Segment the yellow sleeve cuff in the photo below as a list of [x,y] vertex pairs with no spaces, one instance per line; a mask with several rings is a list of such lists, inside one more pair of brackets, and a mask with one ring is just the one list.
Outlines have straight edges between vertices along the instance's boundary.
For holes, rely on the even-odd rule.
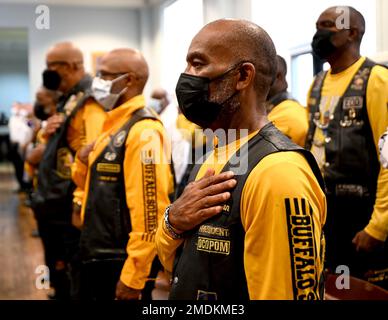
[[133,261],[130,257],[128,257],[124,264],[121,274],[120,279],[126,286],[131,288],[134,289],[141,290],[144,288],[147,277],[142,273],[140,273],[136,272],[136,267]]
[[382,230],[373,223],[371,221],[364,230],[371,236],[374,238],[384,242],[387,238],[387,231],[384,231]]
[[161,219],[156,235],[155,242],[158,255],[159,259],[163,266],[168,272],[172,272],[175,255],[177,248],[183,243],[184,239],[173,239],[170,235],[165,229],[165,224],[164,219]]

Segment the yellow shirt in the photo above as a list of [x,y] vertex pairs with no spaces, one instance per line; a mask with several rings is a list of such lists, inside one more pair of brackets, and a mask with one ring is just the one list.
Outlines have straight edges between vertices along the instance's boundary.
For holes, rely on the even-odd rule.
[[[322,273],[323,265],[321,248],[322,230],[326,217],[326,201],[325,196],[307,162],[303,156],[296,152],[280,152],[269,155],[259,162],[251,172],[245,184],[242,192],[240,212],[242,225],[245,231],[244,263],[250,299],[294,299],[294,291],[298,296],[304,293],[300,289],[301,274],[296,273],[301,263],[297,261],[301,252],[310,252],[313,265],[310,270],[312,278],[318,279]],[[290,241],[296,240],[289,232],[295,225],[288,224],[287,217],[295,217],[295,213],[298,209],[303,207],[302,202],[310,204],[313,218],[311,227],[313,236],[309,241],[300,242],[294,246],[294,251],[290,247]],[[159,258],[166,269],[171,273],[176,249],[181,245],[183,240],[175,240],[171,238],[164,228],[160,227],[157,232],[156,243]],[[235,149],[230,144],[225,147],[216,149],[200,168],[196,180],[200,179],[208,168],[215,168],[216,174],[221,171]],[[245,139],[236,144],[236,148],[247,142]],[[286,201],[292,205],[287,213]],[[314,242],[314,250],[310,251],[309,246]],[[292,252],[299,250],[297,254],[290,255],[290,250]],[[257,132],[248,135],[248,139],[254,136]]]
[[285,100],[273,108],[268,115],[268,119],[284,134],[289,137],[292,141],[299,145],[303,147],[305,143],[306,137],[308,130],[308,120],[307,109],[301,105],[297,101],[291,100]]
[[177,118],[176,125],[182,135],[182,137],[192,145],[192,148],[201,148],[206,142],[206,137],[203,133],[201,127],[195,124],[190,121],[181,113],[180,113]]
[[[102,107],[97,102],[90,97],[83,106],[76,113],[70,122],[67,132],[67,139],[70,147],[76,152],[82,147],[95,141],[102,131],[103,124],[106,118],[106,113]],[[77,187],[73,194],[73,201],[77,202],[81,202],[83,197],[83,190]]]
[[106,118],[106,113],[102,107],[96,102],[91,98],[86,101],[84,106],[79,109],[71,120],[67,132],[67,138],[69,145],[73,151],[77,151],[83,146],[92,142],[96,140],[100,133],[101,133],[103,124]]
[[[367,112],[372,131],[377,154],[378,154],[378,140],[385,131],[388,125],[388,70],[380,66],[375,66],[372,70],[368,83],[366,92]],[[364,230],[369,234],[375,238],[384,241],[387,239],[388,233],[388,170],[381,167],[378,177],[376,199],[372,216],[370,221]],[[322,96],[320,110],[327,110],[332,114],[340,98],[344,93],[350,82],[366,58],[362,56],[357,62],[342,72],[332,75],[329,69],[322,88]],[[314,145],[311,150],[321,168],[325,160],[325,153],[324,144],[321,148]],[[314,136],[314,140],[322,141],[324,139],[322,130],[317,127]],[[324,112],[320,112],[322,117]]]
[[[157,120],[147,119],[138,122],[131,128],[126,141],[126,148],[123,166],[126,195],[126,199],[130,214],[132,230],[129,235],[129,240],[127,246],[128,257],[123,267],[120,279],[126,285],[135,289],[142,289],[149,274],[152,262],[156,254],[154,239],[156,226],[151,231],[147,222],[150,217],[145,201],[147,197],[144,191],[148,181],[146,176],[142,174],[144,167],[142,160],[142,153],[153,153],[155,157],[155,173],[156,179],[155,183],[158,214],[158,222],[169,202],[168,196],[173,190],[173,179],[168,161],[170,149],[165,131],[162,124]],[[72,172],[74,180],[79,187],[85,190],[82,208],[81,216],[83,220],[89,187],[91,166],[110,141],[110,136],[115,134],[130,118],[135,110],[144,107],[144,96],[136,96],[122,105],[107,113],[107,118],[103,127],[103,132],[97,140],[92,151],[89,155],[89,168],[80,162],[77,156]]]

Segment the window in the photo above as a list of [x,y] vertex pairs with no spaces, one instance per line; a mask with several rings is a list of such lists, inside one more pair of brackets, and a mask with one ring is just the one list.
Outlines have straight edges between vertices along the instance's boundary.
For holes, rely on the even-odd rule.
[[163,29],[162,50],[161,85],[169,92],[175,92],[175,87],[180,74],[186,69],[186,55],[193,36],[203,27],[203,7],[202,0],[178,0],[163,9]]
[[[289,71],[287,76],[289,85],[289,89],[295,97],[304,105],[308,90],[312,82],[314,69],[312,56],[308,53],[311,49],[310,44],[315,31],[315,23],[322,11],[331,6],[342,6],[347,5],[352,6],[362,13],[366,21],[366,31],[361,48],[361,55],[373,56],[376,52],[376,0],[322,0],[318,1],[304,0],[273,0],[269,1],[259,0],[252,0],[252,20],[267,31],[274,42],[277,51],[287,62]],[[307,48],[304,52],[300,52],[300,47]]]

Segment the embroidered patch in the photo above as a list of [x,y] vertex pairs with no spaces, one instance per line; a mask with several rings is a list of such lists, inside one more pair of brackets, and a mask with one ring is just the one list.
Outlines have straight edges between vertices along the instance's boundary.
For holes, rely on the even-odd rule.
[[361,96],[353,96],[351,97],[345,97],[343,101],[343,110],[356,109],[361,109],[363,105],[363,97]]
[[99,172],[120,173],[119,172],[121,171],[121,167],[120,164],[116,164],[102,163],[98,163],[97,166],[96,170]]
[[57,154],[57,163],[56,172],[61,178],[66,179],[71,179],[71,166],[74,160],[70,150],[65,147],[63,148],[58,149]]
[[229,255],[230,253],[230,241],[204,237],[199,236],[197,242],[197,250],[212,253],[222,254]]
[[114,142],[113,143],[115,147],[121,147],[123,144],[124,143],[127,132],[124,130],[120,132],[119,132],[114,139]]
[[117,157],[117,153],[111,152],[109,152],[109,151],[105,153],[104,158],[108,161],[114,161]]
[[144,202],[144,217],[145,229],[148,233],[152,233],[156,230],[157,226],[157,214],[158,210],[157,195],[157,188],[156,169],[155,164],[153,164],[151,160],[150,162],[142,163],[142,179]]
[[203,226],[202,224],[197,232],[203,235],[215,236],[224,237],[228,238],[230,236],[230,232],[229,229],[221,227],[204,224]]
[[292,199],[286,198],[285,205],[288,229],[292,277],[294,296],[295,300],[317,300],[319,296],[318,290],[319,286],[319,278],[317,274],[317,250],[314,235],[313,213],[311,207],[305,199],[300,199],[296,198]]

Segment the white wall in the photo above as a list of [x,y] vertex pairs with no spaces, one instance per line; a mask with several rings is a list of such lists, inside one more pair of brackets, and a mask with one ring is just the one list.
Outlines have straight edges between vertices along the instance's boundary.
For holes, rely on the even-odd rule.
[[140,47],[148,63],[150,71],[150,76],[144,91],[145,96],[148,97],[153,89],[161,86],[161,67],[162,63],[161,52],[161,46],[162,10],[157,6],[143,8],[140,12]]
[[34,5],[22,5],[0,4],[0,27],[27,27],[29,32],[29,65],[30,97],[33,98],[34,93],[41,83],[41,74],[45,67],[45,52],[56,42],[69,40],[79,45],[85,56],[85,64],[87,69],[90,69],[91,63],[91,53],[97,51],[107,51],[119,47],[129,47],[140,48],[139,14],[138,10],[123,8],[114,9],[106,8],[70,7],[54,6],[50,6],[50,30],[38,30],[35,26],[35,21],[36,17]]
[[264,28],[270,35],[274,41],[280,55],[288,56],[293,48],[305,45],[309,45],[316,30],[315,24],[320,14],[329,7],[349,5],[354,7],[362,13],[366,21],[366,31],[361,48],[362,54],[373,55],[376,53],[376,0],[322,0],[318,1],[304,0],[295,0],[291,1],[285,0],[273,0],[269,1],[261,0],[252,0],[252,20]]
[[384,0],[376,0],[377,4],[376,3],[377,9],[377,47],[377,53],[375,59],[380,62],[388,63],[388,1]]
[[310,50],[310,45],[313,36],[316,31],[315,24],[320,14],[326,9],[332,6],[353,6],[363,14],[366,22],[366,29],[361,48],[361,54],[374,58],[377,56],[377,35],[380,30],[377,26],[376,21],[376,0],[322,0],[318,1],[304,0],[273,0],[269,1],[261,0],[252,0],[252,21],[264,28],[269,34],[274,42],[278,54],[284,57],[287,62],[289,71],[287,77],[290,89],[303,105],[304,104],[308,89],[313,78],[312,71],[307,75],[298,75],[298,87],[293,88],[291,80],[291,55],[305,49]]

